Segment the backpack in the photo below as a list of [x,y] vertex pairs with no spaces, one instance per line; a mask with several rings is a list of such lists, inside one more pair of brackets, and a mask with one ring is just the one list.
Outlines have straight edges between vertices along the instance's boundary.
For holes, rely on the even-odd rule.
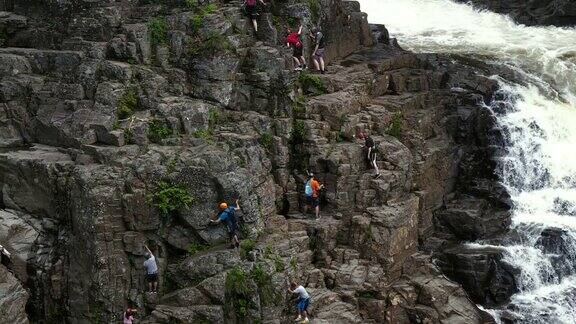
[[306,197],[312,197],[313,194],[312,181],[311,179],[307,181],[305,185],[305,193]]

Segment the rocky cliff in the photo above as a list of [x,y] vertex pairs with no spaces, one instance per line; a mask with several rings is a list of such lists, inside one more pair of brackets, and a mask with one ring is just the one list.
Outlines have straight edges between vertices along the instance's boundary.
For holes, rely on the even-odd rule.
[[[500,254],[463,250],[460,242],[492,237],[507,229],[509,221],[507,196],[494,179],[492,156],[498,152],[498,133],[491,113],[484,105],[497,91],[497,82],[481,76],[491,71],[483,64],[466,58],[411,54],[394,45],[383,26],[369,26],[357,2],[336,0],[271,2],[259,16],[260,30],[255,36],[237,0],[205,4],[178,0],[72,1],[3,1],[0,16],[2,47],[0,51],[0,243],[13,253],[6,289],[0,286],[0,302],[10,307],[2,319],[37,322],[117,322],[125,306],[139,307],[142,323],[285,323],[294,315],[293,302],[285,292],[287,279],[302,282],[312,294],[311,313],[316,323],[492,322],[474,303],[502,303],[514,285],[506,281],[505,271],[493,271]],[[290,52],[282,45],[283,27],[300,20],[307,26],[320,25],[328,38],[329,74],[293,73]],[[207,225],[219,202],[237,199],[242,204],[242,246],[239,251],[228,249],[225,228]],[[327,187],[322,203],[322,217],[318,221],[301,213],[304,172],[311,169]],[[364,161],[361,145],[352,136],[361,129],[369,130],[380,146],[382,176],[376,180]],[[145,293],[143,244],[148,244],[157,256],[160,268],[160,294]],[[440,270],[459,282],[449,281]]]
[[520,23],[528,25],[543,25],[566,26],[571,26],[576,25],[576,2],[569,0],[505,0],[501,1],[485,0],[458,0],[456,1],[467,3],[472,3],[482,8],[488,9],[496,12],[510,15],[515,20]]

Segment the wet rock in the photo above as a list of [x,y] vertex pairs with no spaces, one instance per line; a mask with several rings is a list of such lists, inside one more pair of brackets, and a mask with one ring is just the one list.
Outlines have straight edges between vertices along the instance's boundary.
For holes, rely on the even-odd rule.
[[481,7],[486,8],[499,13],[508,14],[514,18],[519,23],[530,25],[544,25],[567,26],[576,24],[576,4],[570,1],[554,0],[530,1],[510,0],[494,2],[495,1],[481,0],[466,1],[458,0],[461,2],[471,2]]
[[495,307],[506,303],[513,294],[518,292],[518,288],[515,279],[519,272],[503,260],[503,251],[499,249],[486,247],[484,248],[472,248],[464,246],[449,249],[442,252],[439,258],[438,265],[447,276],[453,280],[461,284],[475,302],[491,307]]

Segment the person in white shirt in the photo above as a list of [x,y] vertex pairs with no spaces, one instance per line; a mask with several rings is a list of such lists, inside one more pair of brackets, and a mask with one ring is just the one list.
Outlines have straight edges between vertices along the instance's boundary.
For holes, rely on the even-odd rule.
[[154,256],[148,247],[145,244],[144,246],[147,251],[147,259],[144,263],[144,267],[146,268],[147,274],[147,279],[149,287],[149,292],[153,293],[157,293],[158,277],[158,267]]
[[304,287],[295,283],[296,282],[291,282],[288,291],[291,293],[298,295],[297,305],[298,313],[298,317],[294,320],[301,323],[307,323],[309,322],[307,310],[310,302],[310,297],[308,293]]

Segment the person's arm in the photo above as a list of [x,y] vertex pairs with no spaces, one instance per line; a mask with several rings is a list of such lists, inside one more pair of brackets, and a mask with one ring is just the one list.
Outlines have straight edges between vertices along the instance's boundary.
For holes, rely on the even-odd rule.
[[301,35],[303,27],[302,24],[299,28],[298,33],[298,35]]
[[316,51],[317,51],[319,47],[319,43],[317,42],[313,52],[313,55],[316,55]]
[[238,198],[236,201],[236,205],[235,210],[240,210],[241,209]]
[[368,147],[367,152],[367,156],[369,160],[371,152],[372,151],[372,147]]
[[153,254],[151,251],[147,246],[148,245],[144,245],[145,249],[149,252],[147,253],[150,253],[150,255],[154,255]]
[[216,219],[210,219],[210,223],[213,224],[217,224],[221,222],[221,220],[218,215],[217,215]]

